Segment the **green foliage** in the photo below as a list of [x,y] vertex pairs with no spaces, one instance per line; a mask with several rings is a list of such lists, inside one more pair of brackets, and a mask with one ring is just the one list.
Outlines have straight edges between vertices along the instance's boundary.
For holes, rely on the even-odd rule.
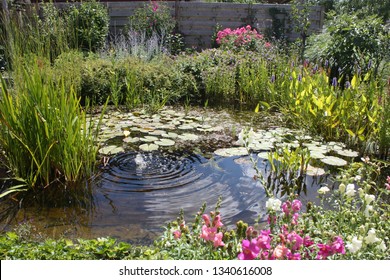
[[76,44],[76,47],[82,50],[92,51],[96,51],[104,46],[109,30],[109,22],[108,11],[104,5],[94,0],[82,2],[78,5],[71,5],[66,12],[66,19],[68,26],[69,34]]
[[81,108],[76,93],[73,88],[65,88],[65,84],[61,78],[55,80],[45,69],[46,65],[34,62],[35,64],[20,65],[14,73],[13,77],[16,82],[13,88],[2,81],[0,104],[0,144],[5,153],[7,163],[15,176],[23,179],[28,187],[48,186],[57,180],[72,183],[88,178],[94,168],[97,150],[94,140],[95,138],[93,125],[87,127],[87,120],[85,112]]
[[382,24],[382,20],[375,15],[371,16],[361,13],[334,15],[332,19],[328,21],[322,34],[311,37],[306,54],[310,60],[325,59],[329,60],[332,66],[331,78],[344,76],[344,81],[351,79],[356,72],[360,71],[364,74],[372,68],[377,76],[379,67],[383,59],[389,60],[390,37],[389,33]]
[[176,25],[176,23],[171,14],[170,8],[165,4],[160,2],[154,1],[149,2],[151,3],[146,4],[142,7],[135,10],[133,15],[128,19],[130,20],[128,28],[131,30],[139,33],[144,32],[146,33],[146,38],[151,38],[153,34],[157,34],[161,40],[165,41],[165,38],[167,35],[172,33]]
[[[316,74],[311,74],[309,70],[304,70],[303,75],[292,71],[291,81],[285,82],[284,86],[288,94],[284,99],[280,106],[294,122],[306,128],[316,134],[322,135],[326,140],[338,140],[362,147],[368,140],[376,140],[379,130],[381,116],[383,108],[378,101],[384,90],[382,86],[367,74],[363,77],[355,75],[346,89],[341,90],[339,86],[329,86],[329,79],[326,75],[325,71],[320,71]],[[333,78],[333,83],[337,84],[337,80]]]

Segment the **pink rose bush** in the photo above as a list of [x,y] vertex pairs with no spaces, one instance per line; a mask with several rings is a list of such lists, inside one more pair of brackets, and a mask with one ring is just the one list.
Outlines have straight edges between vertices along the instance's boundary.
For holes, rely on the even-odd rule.
[[229,49],[240,50],[247,50],[256,51],[260,49],[268,49],[272,47],[271,43],[265,41],[263,35],[258,33],[256,29],[252,28],[249,24],[245,27],[243,27],[232,30],[233,29],[227,28],[222,30],[217,33],[216,42],[220,47]]

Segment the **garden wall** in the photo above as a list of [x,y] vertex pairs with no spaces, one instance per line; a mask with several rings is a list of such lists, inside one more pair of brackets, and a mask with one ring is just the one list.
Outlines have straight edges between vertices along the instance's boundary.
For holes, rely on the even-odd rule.
[[[294,40],[299,36],[293,29],[290,17],[291,9],[291,5],[265,4],[216,3],[170,1],[165,3],[171,8],[172,14],[176,19],[178,23],[178,31],[184,35],[185,42],[187,47],[208,48],[211,44],[211,38],[215,30],[216,25],[219,24],[224,28],[235,28],[249,24],[264,32],[268,29],[272,30],[278,29],[278,32],[284,32],[288,38]],[[141,7],[149,1],[123,2],[103,2],[107,5],[110,17],[110,28],[112,33],[117,33],[124,28],[136,8]],[[311,10],[309,17],[311,21],[310,32],[317,32],[321,30],[324,20],[324,12],[323,8],[319,6],[315,6]]]

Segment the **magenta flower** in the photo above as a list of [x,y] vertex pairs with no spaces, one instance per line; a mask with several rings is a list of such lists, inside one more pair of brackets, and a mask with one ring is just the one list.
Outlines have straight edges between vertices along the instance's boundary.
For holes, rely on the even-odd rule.
[[288,260],[301,260],[301,257],[300,253],[294,253],[294,254],[290,252],[288,252],[287,255]]
[[270,230],[262,230],[260,235],[258,236],[257,240],[257,244],[259,248],[263,250],[267,250],[270,249],[271,245],[270,247],[271,238],[270,234]]
[[331,246],[330,246],[326,244],[322,244],[321,243],[317,244],[317,246],[320,250],[318,251],[316,259],[320,260],[324,260],[327,259],[328,256],[332,255],[332,250]]
[[390,190],[390,176],[387,176],[387,183],[385,183],[385,186],[387,190]]
[[289,201],[287,201],[283,203],[282,206],[282,210],[286,216],[288,216],[290,212],[291,204],[291,202]]
[[298,223],[299,214],[298,213],[294,213],[292,217],[292,221],[290,222],[294,225],[297,225]]
[[311,247],[314,243],[313,239],[312,241],[310,237],[311,236],[305,236],[303,239],[303,245],[306,247]]
[[238,253],[238,259],[241,260],[251,260],[255,259],[258,255],[260,251],[260,249],[257,245],[257,243],[255,239],[253,239],[250,241],[246,239],[242,240],[242,251],[239,255]]
[[340,236],[336,236],[334,239],[334,240],[331,245],[332,253],[335,254],[333,253],[345,254],[345,249],[343,240]]
[[291,243],[291,249],[294,251],[299,250],[303,243],[303,238],[301,236],[294,232],[292,232],[287,235],[287,240],[290,245]]
[[300,211],[300,210],[302,206],[302,205],[301,201],[294,199],[296,200],[293,200],[292,204],[292,208],[293,212],[297,212]]

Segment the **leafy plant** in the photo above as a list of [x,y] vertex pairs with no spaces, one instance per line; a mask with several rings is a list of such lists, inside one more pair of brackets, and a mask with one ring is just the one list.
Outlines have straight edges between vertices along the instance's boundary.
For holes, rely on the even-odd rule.
[[93,125],[88,126],[85,112],[81,108],[75,92],[72,88],[66,89],[63,82],[55,80],[36,64],[29,67],[23,65],[19,66],[17,74],[19,74],[18,83],[12,89],[2,80],[0,104],[0,142],[3,149],[9,166],[14,176],[24,179],[26,185],[31,188],[50,185],[58,181],[65,181],[69,183],[74,183],[89,177],[94,168],[96,158],[97,148],[94,141],[96,137]]
[[129,22],[128,29],[133,32],[140,33],[145,32],[145,38],[148,39],[153,36],[157,36],[162,44],[165,45],[167,41],[167,36],[172,33],[176,25],[176,23],[171,14],[170,8],[165,4],[156,1],[152,1],[146,4],[142,7],[135,10],[133,15],[129,18]]
[[368,16],[363,13],[354,13],[350,14],[332,15],[332,19],[327,21],[323,33],[310,38],[306,54],[309,59],[314,61],[318,61],[318,59],[329,60],[331,67],[330,78],[337,77],[337,79],[343,77],[343,84],[352,78],[354,74],[359,72],[363,75],[369,71],[373,71],[374,75],[378,76],[379,68],[383,59],[388,59],[388,52],[386,51],[390,46],[389,34],[386,30],[381,19],[374,15]]
[[103,47],[106,41],[109,29],[109,22],[108,11],[104,5],[94,0],[80,2],[80,5],[71,5],[66,13],[66,21],[69,26],[69,34],[75,43],[77,48],[86,51],[96,51]]

